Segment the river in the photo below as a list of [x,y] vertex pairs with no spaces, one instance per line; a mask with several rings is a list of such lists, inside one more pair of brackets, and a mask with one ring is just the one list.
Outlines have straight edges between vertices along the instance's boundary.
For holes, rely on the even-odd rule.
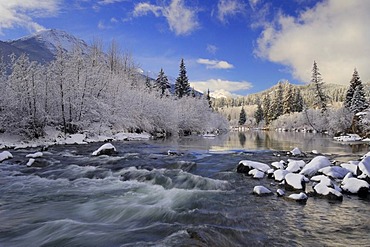
[[[274,191],[279,187],[270,179],[255,180],[235,172],[239,160],[249,159],[269,163],[289,158],[282,152],[297,147],[306,152],[316,150],[321,153],[332,154],[331,158],[345,159],[359,157],[368,151],[368,145],[345,145],[334,142],[328,137],[311,134],[250,131],[252,132],[234,132],[214,138],[188,137],[179,139],[120,142],[112,142],[118,152],[115,156],[90,156],[103,143],[93,143],[85,145],[58,145],[49,147],[42,158],[37,159],[37,167],[27,167],[25,155],[37,151],[37,148],[29,149],[10,150],[15,158],[0,163],[0,246],[210,246],[370,246],[370,198],[362,199],[352,195],[345,195],[342,203],[310,197],[305,205],[274,196],[259,197],[251,193],[255,185],[264,185]],[[172,150],[175,155],[167,155],[168,150]]]

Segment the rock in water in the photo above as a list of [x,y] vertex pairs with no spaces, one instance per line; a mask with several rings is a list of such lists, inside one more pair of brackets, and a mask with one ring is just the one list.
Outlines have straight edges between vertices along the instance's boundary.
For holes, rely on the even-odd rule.
[[319,169],[330,166],[332,165],[330,161],[327,157],[323,156],[318,156],[314,158],[306,165],[305,165],[300,173],[300,174],[305,175],[310,177],[314,175],[318,172]]
[[259,195],[267,195],[273,193],[270,190],[263,186],[255,186],[253,190],[253,193]]
[[298,194],[293,194],[289,195],[289,197],[288,198],[292,200],[294,200],[301,203],[306,203],[306,202],[308,198],[308,196],[304,193],[302,192]]
[[5,160],[13,158],[12,154],[8,151],[4,151],[0,153],[0,162],[1,162]]
[[266,164],[259,162],[247,160],[244,160],[240,161],[238,166],[237,167],[237,172],[240,173],[249,173],[250,170],[256,169],[262,172],[267,172],[270,168],[270,166]]
[[307,180],[303,175],[291,173],[287,173],[285,177],[285,189],[288,190],[305,190],[305,185]]
[[106,155],[111,155],[116,153],[116,149],[111,143],[107,143],[103,145],[98,149],[92,153],[93,156]]

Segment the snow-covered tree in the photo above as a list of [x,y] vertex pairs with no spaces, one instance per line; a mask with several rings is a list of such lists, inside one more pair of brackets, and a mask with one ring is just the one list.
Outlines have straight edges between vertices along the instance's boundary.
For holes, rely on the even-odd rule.
[[311,82],[314,86],[314,100],[313,104],[316,109],[320,109],[322,111],[320,112],[325,112],[327,108],[327,102],[328,98],[326,94],[325,96],[323,89],[323,85],[324,83],[318,68],[316,61],[315,60],[313,66],[312,71]]
[[159,90],[161,97],[162,97],[168,93],[168,91],[171,87],[171,86],[166,75],[165,74],[163,69],[162,67],[155,82],[155,87]]
[[284,87],[283,98],[283,114],[288,114],[294,111],[294,104],[295,104],[294,100],[294,96],[292,86],[290,83],[286,83]]
[[301,112],[303,110],[304,104],[303,97],[302,97],[299,89],[295,88],[293,91],[293,96],[294,100],[293,107],[293,112]]
[[365,96],[365,95],[362,83],[360,79],[360,77],[356,69],[355,69],[351,80],[349,89],[347,90],[346,97],[344,104],[344,106],[352,112],[357,113],[364,110],[369,107]]
[[207,91],[206,99],[208,103],[210,109],[211,108],[212,110],[212,102],[209,89]]
[[260,103],[261,102],[259,102],[258,101],[257,108],[254,115],[256,122],[257,126],[264,118],[264,115],[262,107]]
[[179,75],[177,79],[176,80],[175,89],[175,93],[178,98],[181,98],[185,96],[189,96],[190,94],[190,85],[188,80],[186,68],[184,63],[184,59],[181,59]]
[[267,126],[271,121],[270,120],[270,116],[269,112],[270,114],[271,99],[269,94],[267,94],[263,99],[262,105],[264,118]]

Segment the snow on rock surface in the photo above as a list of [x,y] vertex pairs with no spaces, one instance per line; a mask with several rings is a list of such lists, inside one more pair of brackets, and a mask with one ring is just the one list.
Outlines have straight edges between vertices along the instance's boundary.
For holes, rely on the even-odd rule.
[[290,171],[280,169],[275,171],[274,172],[273,174],[276,181],[280,181],[279,182],[284,180],[286,175],[291,172],[288,172]]
[[43,153],[41,152],[35,152],[37,153],[28,154],[27,153],[26,158],[38,158],[43,156]]
[[343,196],[340,191],[341,190],[339,187],[335,186],[331,179],[323,175],[319,175],[311,178],[311,181],[319,181],[319,183],[314,186],[313,189],[316,194],[330,199],[338,200],[342,200]]
[[366,181],[356,178],[353,177],[351,173],[348,173],[344,178],[342,181],[341,188],[344,192],[366,196],[370,187],[369,183],[366,182]]
[[1,162],[5,160],[13,158],[12,154],[8,151],[4,151],[0,153],[0,162]]
[[299,202],[303,202],[307,201],[308,197],[305,193],[301,192],[298,194],[293,194],[289,195],[289,197],[288,198]]
[[264,177],[265,173],[260,171],[261,170],[255,169],[253,169],[249,171],[248,174],[248,175],[252,175],[254,177],[252,178],[261,179]]
[[346,169],[352,173],[352,174],[356,174],[357,172],[359,161],[348,161],[348,163],[344,163],[340,165],[341,167]]
[[271,190],[270,190],[267,188],[263,186],[255,186],[253,190],[253,193],[259,195],[267,195],[272,193]]
[[366,178],[366,177],[370,178],[370,156],[368,156],[366,157],[360,161],[359,165],[358,163],[358,168],[361,172],[361,178]]
[[86,139],[86,135],[84,134],[73,134],[69,135],[65,140],[64,143],[67,144],[87,144],[87,142],[83,141]]
[[289,162],[287,167],[286,170],[293,173],[300,171],[306,164],[303,160],[293,160],[289,159],[288,162]]
[[316,174],[317,173],[319,169],[326,167],[333,165],[332,164],[328,158],[324,156],[318,156],[314,158],[306,165],[305,165],[300,173],[300,174],[308,176],[312,176]]
[[345,168],[338,166],[332,166],[328,167],[325,167],[318,170],[318,172],[322,173],[332,178],[337,178],[341,179],[344,178],[347,173],[350,172],[350,171]]
[[110,155],[116,152],[116,148],[110,143],[107,143],[103,145],[98,149],[92,153],[93,156],[104,155]]
[[302,153],[298,147],[295,147],[294,149],[289,152],[294,156],[301,155]]
[[284,169],[285,162],[282,160],[278,162],[273,162],[272,161],[271,166],[277,169]]
[[288,173],[285,177],[285,188],[288,190],[304,190],[305,188],[305,183],[308,182],[308,179],[304,176],[300,174]]
[[30,158],[26,165],[27,166],[29,167],[33,165],[32,164],[36,161],[35,160],[34,158]]
[[284,190],[280,189],[277,189],[277,193],[276,191],[277,196],[281,197],[285,195],[285,194]]
[[251,170],[255,169],[259,170],[263,172],[267,172],[270,168],[270,166],[264,163],[253,161],[247,160],[243,160],[241,161],[240,161],[238,166],[237,168],[237,172],[242,173],[247,173]]

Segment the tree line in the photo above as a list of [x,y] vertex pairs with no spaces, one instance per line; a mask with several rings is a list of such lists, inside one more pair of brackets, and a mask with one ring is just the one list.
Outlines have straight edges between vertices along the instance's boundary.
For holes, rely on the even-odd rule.
[[105,53],[102,47],[102,43],[95,40],[87,52],[76,45],[71,52],[58,48],[54,60],[46,64],[41,64],[30,60],[25,53],[18,57],[12,55],[10,64],[5,64],[0,55],[0,87],[2,91],[0,98],[0,131],[20,133],[32,138],[44,136],[46,127],[54,127],[66,134],[84,131],[90,133],[101,133],[125,131],[146,131],[151,133],[178,134],[212,131],[227,128],[227,122],[209,107],[209,102],[205,96],[192,97],[192,92],[188,80],[184,60],[181,60],[179,76],[176,81],[174,96],[169,90],[171,86],[162,68],[155,80],[143,75],[138,72],[138,66],[134,61],[131,54],[122,52],[114,41]]

